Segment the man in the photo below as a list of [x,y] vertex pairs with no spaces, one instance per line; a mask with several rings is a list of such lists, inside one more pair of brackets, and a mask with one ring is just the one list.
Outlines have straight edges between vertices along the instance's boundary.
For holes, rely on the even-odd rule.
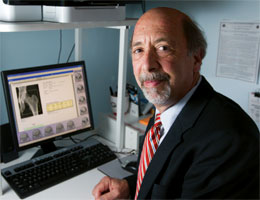
[[[105,177],[96,186],[93,190],[94,199],[123,199],[131,197],[138,199],[237,199],[259,199],[259,130],[245,112],[234,102],[213,90],[204,77],[200,75],[200,68],[206,52],[206,42],[200,30],[189,17],[177,10],[168,8],[156,8],[148,11],[138,20],[134,31],[131,45],[134,74],[137,82],[148,100],[153,103],[156,108],[156,113],[160,113],[156,119],[160,127],[151,131],[155,118],[150,120],[147,130],[146,138],[153,134],[158,133],[153,138],[159,143],[148,143],[149,139],[145,139],[140,158],[138,175],[132,176],[122,180]],[[151,149],[156,150],[153,154]]]

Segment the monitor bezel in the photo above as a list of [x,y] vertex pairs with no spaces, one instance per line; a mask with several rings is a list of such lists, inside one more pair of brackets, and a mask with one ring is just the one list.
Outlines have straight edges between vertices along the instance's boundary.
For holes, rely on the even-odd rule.
[[[14,144],[17,151],[21,151],[27,149],[37,146],[38,146],[58,140],[85,132],[89,131],[94,130],[94,123],[91,104],[91,101],[89,93],[89,88],[86,68],[85,63],[84,61],[75,61],[77,62],[62,63],[58,64],[44,65],[34,67],[5,70],[1,72],[3,87],[6,104],[7,111],[10,125],[11,133],[14,139]],[[13,107],[11,101],[11,94],[9,88],[8,79],[6,78],[10,75],[18,74],[20,73],[33,72],[40,71],[49,69],[69,67],[70,66],[74,66],[77,65],[82,65],[84,82],[85,82],[85,87],[87,98],[87,104],[89,113],[90,127],[88,127],[61,135],[55,137],[49,138],[48,139],[23,146],[19,146],[14,115],[15,115]]]

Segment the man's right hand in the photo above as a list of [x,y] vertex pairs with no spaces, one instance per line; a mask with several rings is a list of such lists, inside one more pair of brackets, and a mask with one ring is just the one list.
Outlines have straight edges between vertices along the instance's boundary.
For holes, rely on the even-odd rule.
[[104,200],[123,199],[129,199],[130,195],[129,186],[127,181],[125,180],[118,179],[112,178],[105,176],[107,177],[102,178],[100,182],[95,186],[92,192],[92,193],[95,198],[95,200]]

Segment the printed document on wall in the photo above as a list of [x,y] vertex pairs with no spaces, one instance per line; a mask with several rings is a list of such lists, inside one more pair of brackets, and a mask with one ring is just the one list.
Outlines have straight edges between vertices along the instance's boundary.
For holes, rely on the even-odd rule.
[[259,72],[260,42],[260,22],[244,23],[246,22],[221,22],[220,25],[219,42],[218,47],[217,70],[217,76],[236,79],[250,82],[255,83],[257,82],[258,72]]

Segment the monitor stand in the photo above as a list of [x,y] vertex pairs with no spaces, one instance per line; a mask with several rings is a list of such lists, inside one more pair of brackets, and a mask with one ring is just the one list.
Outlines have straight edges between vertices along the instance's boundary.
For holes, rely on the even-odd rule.
[[58,150],[57,146],[53,143],[55,142],[46,142],[48,143],[44,143],[39,146],[41,147],[32,157],[32,159],[43,155],[46,154],[47,154],[54,151]]

